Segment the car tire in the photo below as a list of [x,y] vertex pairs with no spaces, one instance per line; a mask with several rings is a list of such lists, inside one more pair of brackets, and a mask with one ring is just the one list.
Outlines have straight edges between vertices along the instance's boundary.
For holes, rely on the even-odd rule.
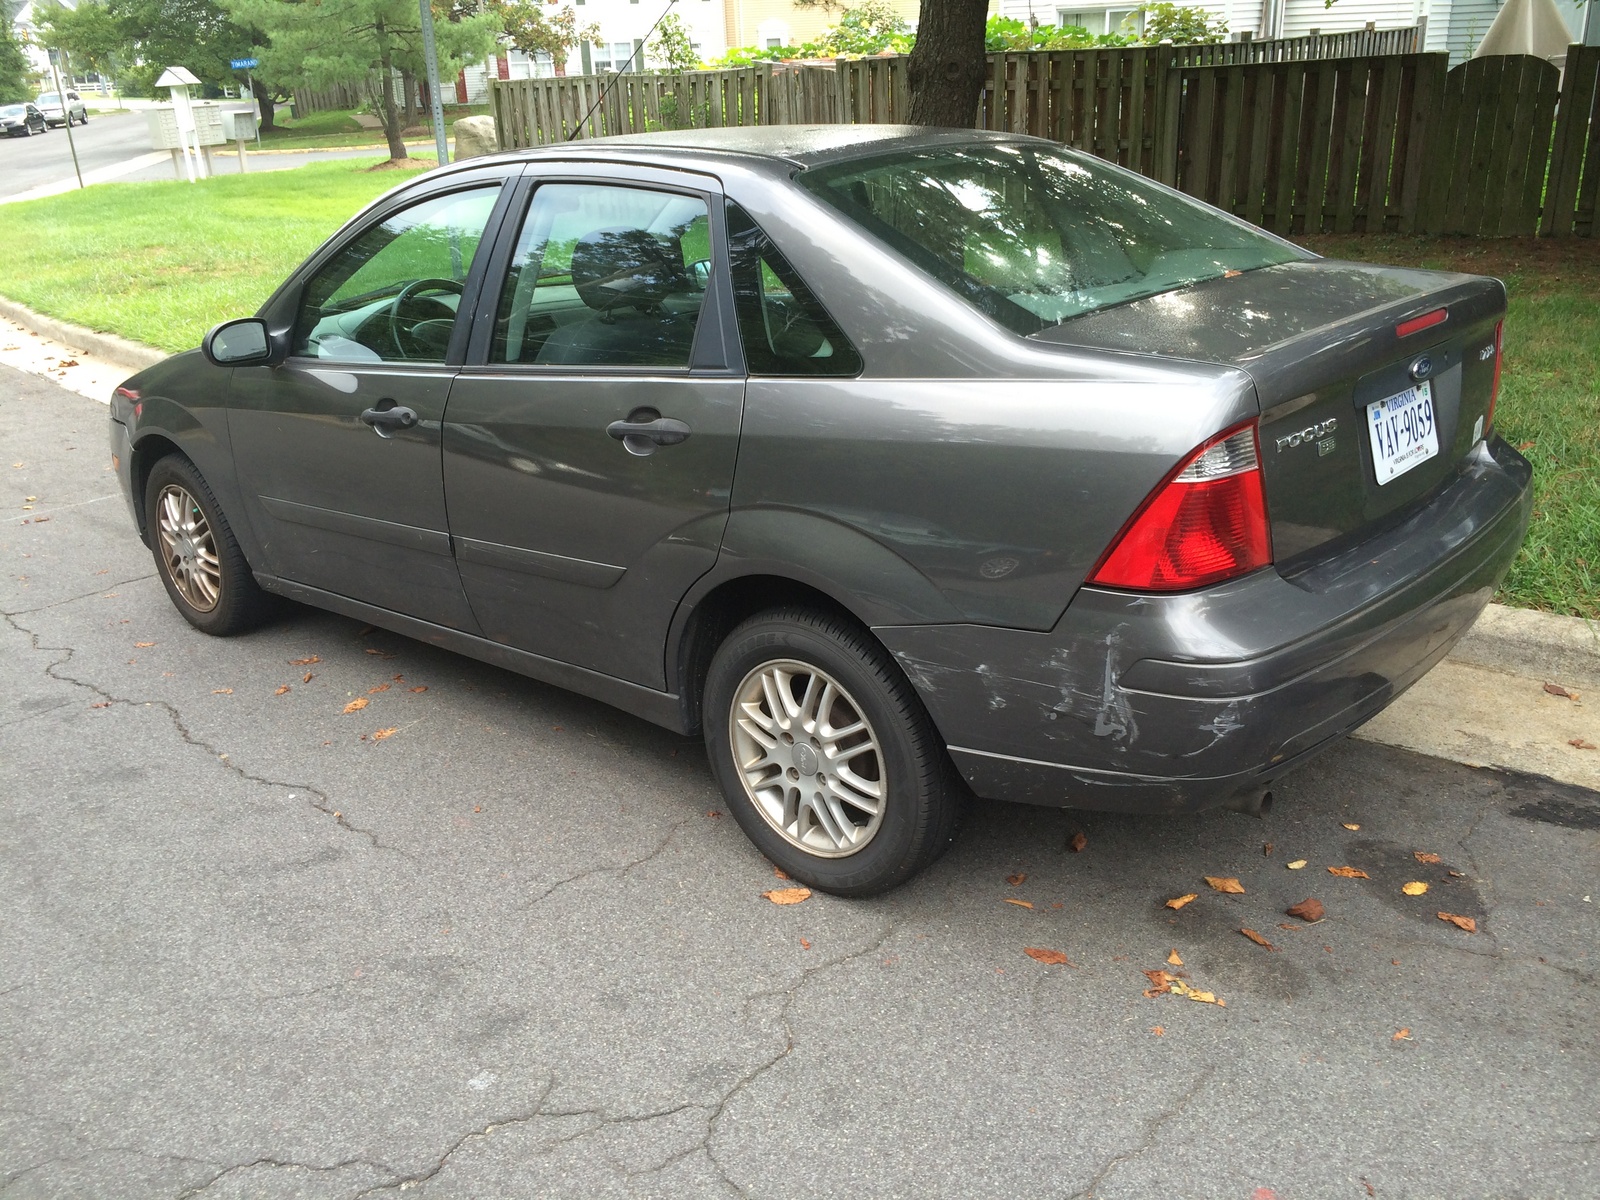
[[792,879],[846,898],[872,896],[898,886],[937,859],[955,838],[966,796],[927,712],[894,661],[869,632],[845,618],[794,607],[760,614],[735,627],[715,652],[706,679],[703,708],[706,744],[713,772],[738,823],[754,844]]
[[161,580],[173,604],[189,623],[204,633],[221,637],[234,636],[258,627],[270,613],[270,598],[256,582],[228,522],[208,485],[188,459],[174,453],[155,463],[145,484],[144,506],[147,535]]

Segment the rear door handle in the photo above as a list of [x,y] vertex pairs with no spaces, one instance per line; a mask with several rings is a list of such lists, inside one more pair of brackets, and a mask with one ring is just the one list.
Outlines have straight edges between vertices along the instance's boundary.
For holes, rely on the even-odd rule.
[[388,437],[394,429],[409,429],[418,423],[418,417],[415,411],[407,407],[399,406],[391,399],[384,399],[377,406],[364,410],[360,415],[360,420],[370,426],[382,437]]
[[674,418],[658,418],[647,421],[618,420],[607,425],[608,435],[622,442],[630,453],[641,456],[651,454],[657,446],[677,445],[683,442],[690,436],[691,430],[687,424]]

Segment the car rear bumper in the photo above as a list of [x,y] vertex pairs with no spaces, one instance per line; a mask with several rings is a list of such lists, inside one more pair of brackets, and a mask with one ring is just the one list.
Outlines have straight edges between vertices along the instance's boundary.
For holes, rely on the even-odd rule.
[[1261,786],[1372,717],[1443,658],[1485,607],[1521,545],[1531,510],[1531,467],[1499,439],[1476,450],[1451,482],[1401,522],[1287,579],[1270,569],[1197,593],[1152,597],[1083,587],[1050,633],[969,626],[884,627],[876,631],[917,687],[967,783],[980,795],[1057,806],[1145,812],[1200,810]]

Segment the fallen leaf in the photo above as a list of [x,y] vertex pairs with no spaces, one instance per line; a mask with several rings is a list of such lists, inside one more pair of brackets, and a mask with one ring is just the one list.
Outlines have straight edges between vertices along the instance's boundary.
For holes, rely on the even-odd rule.
[[1015,906],[1031,910],[1034,906],[1031,902],[1011,897],[1005,897],[1004,902]]
[[1180,966],[1184,965],[1183,961],[1179,955],[1178,951],[1174,948],[1170,952],[1166,960],[1169,965]]
[[1428,890],[1429,885],[1425,882],[1419,881],[1412,881],[1406,883],[1402,886],[1402,890],[1405,895],[1412,896],[1419,896],[1425,894]]
[[799,940],[802,947],[805,951],[811,949],[811,942],[807,939],[802,937]]
[[148,648],[153,647],[158,644],[155,642],[135,642],[135,648]]
[[1369,1197],[1376,1197],[1376,1192],[1372,1184],[1363,1177],[1360,1180]]
[[1205,876],[1205,881],[1211,888],[1219,892],[1230,894],[1245,894],[1245,889],[1239,880],[1233,877],[1217,877]]
[[1154,1036],[1163,1037],[1165,1033],[1164,1027],[1159,1025],[1158,1026],[1152,1027],[1150,1031]]
[[229,695],[233,694],[233,688],[223,688],[221,689],[213,689],[212,694],[217,695]]
[[1272,855],[1274,848],[1274,843],[1268,842],[1263,845],[1263,855],[1269,857]]
[[776,905],[791,905],[800,903],[810,898],[812,894],[812,890],[804,886],[770,890],[761,895]]
[[1326,868],[1331,875],[1347,878],[1371,878],[1365,871],[1349,866]]
[[394,653],[386,652],[377,648],[366,648],[365,653],[376,656],[386,660],[398,656]]
[[1391,1041],[1407,1040],[1411,1040],[1410,1031],[1409,1027],[1405,1027],[1400,1029],[1392,1035]]
[[1547,693],[1556,696],[1573,700],[1579,699],[1579,693],[1571,691],[1561,685],[1550,683],[1544,683],[1543,690]]
[[404,678],[403,674],[397,674],[392,677],[393,682],[404,682]]
[[719,810],[711,809],[706,812],[706,817],[713,819],[720,819],[722,814]]
[[1440,856],[1435,853],[1418,851],[1414,851],[1413,856],[1418,863],[1427,864],[1437,864],[1442,861]]
[[1255,943],[1269,950],[1275,950],[1278,948],[1266,938],[1258,932],[1247,927],[1240,927],[1239,932]]
[[1058,950],[1036,947],[1024,947],[1024,953],[1039,962],[1048,965],[1071,965],[1068,957],[1065,953]]
[[1578,737],[1569,740],[1568,744],[1579,750],[1594,750],[1598,748],[1594,743],[1589,742],[1582,738]]
[[1189,1000],[1205,1003],[1226,1006],[1212,992],[1189,989],[1185,989],[1183,993]]
[[1358,831],[1361,827],[1359,823],[1343,823],[1344,828],[1351,831]]
[[1476,922],[1474,918],[1440,911],[1436,915],[1438,919],[1452,924],[1469,933],[1476,933]]
[[399,731],[397,727],[390,727],[375,732],[372,736],[374,740],[384,740],[392,736]]
[[308,672],[303,676],[302,683],[308,683],[315,677],[313,672]]
[[776,878],[786,881],[792,879],[789,875],[779,867],[775,866],[773,868],[773,873]]
[[1449,875],[1454,878],[1464,878],[1466,873],[1455,870],[1450,870]]
[[348,714],[356,712],[368,706],[369,702],[366,697],[358,697],[347,704],[343,709],[343,713]]
[[1071,852],[1076,853],[1082,852],[1087,847],[1087,836],[1081,831],[1077,831],[1067,840],[1067,847]]
[[414,686],[409,689],[410,693],[417,694],[423,693],[429,690],[425,684],[420,686]]
[[1193,893],[1189,893],[1166,901],[1164,905],[1170,909],[1176,910],[1181,909],[1188,904],[1197,899],[1197,894]]
[[79,365],[78,360],[71,358],[58,360],[57,366],[63,368],[71,367]]
[[89,707],[92,709],[101,709],[110,707],[111,703],[110,701],[100,702],[92,703]]
[[1307,860],[1302,859],[1292,861],[1286,864],[1287,869],[1294,870],[1299,870],[1304,868],[1307,864]]
[[1325,913],[1325,909],[1322,903],[1314,898],[1308,898],[1286,910],[1287,914],[1308,922],[1313,922],[1323,920]]
[[284,684],[286,685],[280,685],[276,690],[274,694],[280,696],[291,691],[290,685]]
[[1017,873],[1006,876],[1006,881],[1009,885],[1014,887],[1019,886],[1026,880],[1027,876],[1025,873]]
[[1300,927],[1290,923],[1282,922],[1277,923],[1277,927],[1281,929],[1295,931],[1299,929]]
[[1150,979],[1152,986],[1143,993],[1146,998],[1153,998],[1173,990],[1174,985],[1179,983],[1177,977],[1163,969],[1142,971]]
[[391,689],[391,683],[384,683],[368,689],[368,695],[383,693]]
[[308,665],[320,663],[320,657],[316,655],[288,661],[290,665]]

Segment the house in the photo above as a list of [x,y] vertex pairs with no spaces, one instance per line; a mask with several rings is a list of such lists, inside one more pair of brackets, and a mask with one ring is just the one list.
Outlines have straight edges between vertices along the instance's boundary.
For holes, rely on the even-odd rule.
[[[819,39],[827,29],[837,24],[844,9],[853,6],[850,0],[830,5],[819,3],[800,5],[791,0],[721,0],[724,17],[726,45],[730,48],[796,46]],[[892,6],[900,17],[913,27],[916,23],[920,7],[919,0],[891,0]]]

